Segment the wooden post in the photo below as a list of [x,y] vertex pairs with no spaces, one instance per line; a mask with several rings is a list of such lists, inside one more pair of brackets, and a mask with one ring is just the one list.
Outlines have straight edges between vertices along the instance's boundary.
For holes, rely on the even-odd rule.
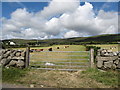
[[94,49],[92,47],[90,50],[90,62],[91,68],[94,68]]
[[26,49],[26,55],[25,59],[26,57],[25,62],[25,67],[26,69],[29,65],[29,54],[30,48],[29,45]]

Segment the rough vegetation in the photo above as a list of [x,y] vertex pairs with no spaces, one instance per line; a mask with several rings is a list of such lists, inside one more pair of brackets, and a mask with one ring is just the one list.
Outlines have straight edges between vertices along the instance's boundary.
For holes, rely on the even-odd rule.
[[44,88],[117,88],[118,86],[118,72],[113,71],[105,72],[100,71],[95,69],[89,69],[85,71],[72,72],[58,71],[54,71],[32,70],[34,69],[28,70],[13,69],[9,68],[11,69],[3,69],[3,82],[9,81],[9,83],[14,83],[26,85],[27,87]]
[[[2,71],[2,81],[5,82],[12,83],[16,83],[16,79],[17,80],[24,77],[29,70],[30,69],[20,69],[11,67],[9,68],[3,68]],[[18,83],[19,83],[19,82],[18,81]]]

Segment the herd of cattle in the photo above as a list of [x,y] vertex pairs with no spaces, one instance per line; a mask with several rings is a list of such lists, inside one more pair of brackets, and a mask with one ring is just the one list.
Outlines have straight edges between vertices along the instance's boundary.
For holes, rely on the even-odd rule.
[[[30,52],[40,52],[44,51],[44,49],[31,49]],[[53,48],[48,48],[48,51],[53,51]],[[64,46],[64,48],[68,48],[70,46]],[[60,47],[56,47],[56,49],[60,49]]]
[[111,47],[108,49],[116,49],[118,47]]
[[[30,52],[38,52],[45,51],[45,49],[31,49]],[[110,47],[109,49],[111,50],[116,48],[118,47]],[[48,51],[53,51],[53,48],[48,48]],[[64,48],[68,48],[70,46],[64,46]],[[60,49],[60,47],[56,47],[56,49]]]

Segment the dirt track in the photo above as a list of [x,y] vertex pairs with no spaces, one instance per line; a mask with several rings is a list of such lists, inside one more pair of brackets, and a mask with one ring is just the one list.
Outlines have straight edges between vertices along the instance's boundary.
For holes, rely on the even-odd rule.
[[2,83],[2,88],[27,88],[27,86],[19,85],[21,84],[17,85],[19,84],[14,84]]

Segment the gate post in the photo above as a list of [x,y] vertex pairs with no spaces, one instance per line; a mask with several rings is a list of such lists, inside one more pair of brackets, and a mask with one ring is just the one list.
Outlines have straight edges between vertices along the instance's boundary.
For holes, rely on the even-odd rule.
[[91,68],[94,68],[94,49],[92,47],[90,50],[90,64]]
[[31,47],[27,46],[26,51],[25,63],[25,67],[26,69],[29,65],[29,58],[30,60],[29,55],[30,48]]

